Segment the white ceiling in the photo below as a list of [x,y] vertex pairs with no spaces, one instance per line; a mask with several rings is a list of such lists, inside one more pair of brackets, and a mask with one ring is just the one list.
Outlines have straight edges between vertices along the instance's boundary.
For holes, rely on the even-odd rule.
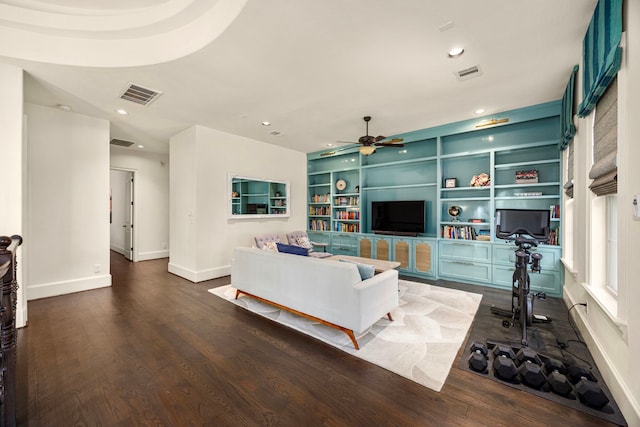
[[[68,0],[16,2],[0,0],[0,9],[18,5],[53,14],[60,19],[71,15],[76,26],[86,13],[110,19],[130,13],[176,11],[173,17],[164,16],[164,26],[154,22],[152,27],[166,38],[153,44],[148,60],[138,38],[149,36],[151,24],[108,34],[118,45],[97,45],[95,58],[64,46],[59,40],[74,37],[104,44],[107,31],[91,33],[86,27],[72,35],[67,31],[0,19],[0,36],[14,30],[13,38],[0,37],[0,61],[19,65],[26,70],[26,101],[43,105],[67,104],[76,112],[111,120],[112,137],[144,144],[147,150],[167,152],[169,137],[196,124],[306,152],[321,150],[336,140],[354,141],[365,132],[362,117],[371,114],[370,134],[390,136],[473,117],[475,109],[484,108],[487,114],[560,99],[573,66],[579,62],[583,37],[597,0],[542,0],[520,1],[498,0],[348,0],[248,0],[242,10],[240,0],[92,1]],[[164,93],[147,108],[118,98],[129,81]],[[234,1],[238,12],[228,12],[227,21],[215,23],[220,29],[202,36],[203,16],[208,20]],[[31,31],[53,42],[41,63],[27,43]],[[481,67],[481,76],[461,82],[454,73],[474,65]],[[456,60],[447,57],[448,48],[462,44],[466,52]],[[90,66],[100,58],[116,58],[119,66]],[[130,112],[125,117],[114,113],[120,107]],[[165,52],[171,52],[171,58],[159,59]],[[64,64],[79,64],[84,57],[89,66]],[[273,124],[268,127],[260,125],[265,119]],[[193,30],[193,38],[183,31]]]

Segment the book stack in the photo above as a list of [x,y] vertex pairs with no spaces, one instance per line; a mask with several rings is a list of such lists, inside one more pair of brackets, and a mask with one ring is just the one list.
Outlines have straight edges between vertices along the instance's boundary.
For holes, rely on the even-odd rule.
[[336,205],[343,206],[357,206],[359,203],[359,199],[356,195],[351,197],[336,197],[334,201],[335,206]]
[[330,199],[330,195],[328,194],[321,195],[317,194],[316,194],[311,197],[311,202],[314,203],[328,203]]
[[319,231],[330,231],[330,226],[328,221],[320,220],[311,220],[309,224],[309,228],[310,230]]
[[538,183],[538,171],[534,169],[529,170],[524,170],[516,171],[515,176],[515,184],[533,184]]
[[331,207],[329,206],[314,206],[310,205],[309,208],[309,215],[314,216],[327,216],[331,215]]
[[458,226],[444,225],[442,231],[442,237],[448,239],[474,240],[478,239],[474,228],[469,226]]

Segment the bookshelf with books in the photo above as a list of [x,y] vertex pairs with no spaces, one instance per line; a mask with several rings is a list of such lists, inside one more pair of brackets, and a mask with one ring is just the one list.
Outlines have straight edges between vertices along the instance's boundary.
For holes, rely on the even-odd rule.
[[[411,244],[420,239],[430,239],[430,255],[433,260],[432,277],[506,288],[512,287],[497,279],[507,277],[507,270],[513,268],[506,242],[495,237],[495,210],[500,209],[549,209],[551,221],[551,240],[538,248],[549,257],[550,280],[544,287],[550,295],[562,295],[560,262],[562,225],[560,207],[562,203],[561,154],[558,148],[558,138],[560,102],[552,102],[500,113],[507,121],[486,125],[482,118],[463,121],[397,135],[404,139],[402,148],[379,147],[373,155],[365,156],[359,153],[357,145],[346,148],[323,150],[307,155],[310,230],[324,230],[330,241],[336,235],[349,236],[353,233],[361,239],[372,235],[372,202],[394,200],[425,200],[425,232],[417,237],[405,237]],[[375,235],[371,241],[394,239]],[[413,246],[405,242],[401,252]],[[495,117],[486,117],[489,123]],[[324,198],[314,199],[315,194]]]

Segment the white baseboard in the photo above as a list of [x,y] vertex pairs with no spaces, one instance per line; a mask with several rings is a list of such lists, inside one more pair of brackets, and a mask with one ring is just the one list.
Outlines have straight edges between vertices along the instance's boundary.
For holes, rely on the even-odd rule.
[[231,266],[229,265],[200,271],[196,271],[185,268],[169,262],[168,271],[171,273],[179,276],[196,283],[230,275],[231,271]]
[[[582,311],[577,310],[573,312],[575,321],[584,339],[588,343],[588,348],[593,357],[596,364],[624,417],[629,426],[640,426],[640,404],[634,396],[627,382],[609,357]],[[571,292],[565,286],[563,294],[563,299],[568,308],[577,302]]]
[[124,256],[126,255],[125,249],[122,247],[111,245],[110,244],[110,249],[113,251],[118,253]]
[[28,286],[26,289],[27,295],[27,301],[61,295],[112,286],[112,278],[110,274],[101,275],[66,281],[54,282]]
[[137,257],[138,262],[139,261],[143,261],[157,259],[168,258],[169,256],[169,250],[160,250],[162,251],[147,252],[139,253]]

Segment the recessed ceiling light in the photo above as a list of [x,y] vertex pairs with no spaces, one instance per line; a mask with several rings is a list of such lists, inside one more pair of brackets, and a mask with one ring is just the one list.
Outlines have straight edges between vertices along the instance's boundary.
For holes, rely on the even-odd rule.
[[70,106],[62,104],[57,104],[56,107],[64,111],[68,111],[68,112],[72,110]]
[[456,58],[460,56],[464,53],[464,48],[460,47],[453,47],[448,53],[449,58]]
[[137,145],[137,148],[143,149],[144,147],[144,145]]
[[327,142],[326,147],[332,147],[335,145],[332,143],[328,143]]
[[474,113],[479,115],[480,114],[484,113],[485,111],[485,110],[481,108],[476,110],[475,109]]
[[126,115],[129,113],[126,110],[122,109],[117,109],[116,112],[121,115]]
[[268,121],[263,121],[261,124],[264,126],[269,126],[272,124]]

